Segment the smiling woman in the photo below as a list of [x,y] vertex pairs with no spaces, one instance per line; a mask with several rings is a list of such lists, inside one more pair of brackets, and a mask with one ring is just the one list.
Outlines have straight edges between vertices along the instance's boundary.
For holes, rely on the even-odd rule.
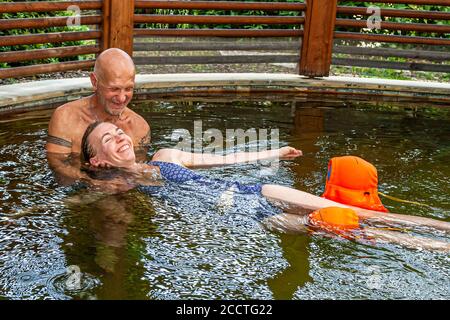
[[[87,128],[82,139],[82,157],[84,161],[94,166],[98,166],[113,165],[119,167],[125,166],[129,163],[135,161],[135,154],[133,148],[133,141],[129,136],[125,134],[123,130],[116,126],[110,123],[95,122]],[[100,124],[103,124],[105,128],[103,131],[95,130]]]
[[[227,192],[258,196],[274,204],[284,204],[284,210],[291,213],[286,213],[274,215],[275,210],[265,214],[265,223],[270,229],[287,231],[306,232],[307,226],[316,227],[336,234],[355,233],[369,239],[379,239],[412,247],[420,247],[435,250],[450,251],[450,243],[394,234],[371,228],[362,228],[357,220],[375,220],[379,222],[427,226],[450,233],[450,223],[424,218],[388,213],[379,200],[377,194],[377,185],[378,181],[376,169],[361,158],[349,156],[330,160],[335,164],[334,172],[341,168],[341,177],[344,181],[349,172],[358,172],[359,179],[341,182],[348,188],[354,189],[354,194],[363,193],[364,197],[359,198],[356,206],[351,202],[337,202],[288,187],[277,185],[263,184],[245,185],[235,181],[215,180],[198,174],[185,167],[190,165],[194,167],[203,166],[207,163],[211,166],[227,164],[223,156],[195,154],[172,149],[161,150],[155,154],[151,162],[140,164],[136,162],[132,141],[123,131],[113,124],[105,122],[95,122],[89,126],[83,137],[83,160],[93,167],[111,166],[129,173],[131,178],[136,180],[136,185],[141,185],[141,190],[152,195],[154,191],[154,181],[159,175],[168,183],[182,184],[189,183],[219,191],[220,198]],[[301,151],[286,147],[281,149],[251,153],[235,153],[233,163],[245,162],[251,160],[265,160],[275,156],[281,158],[301,156]],[[370,186],[368,190],[358,190],[356,185]],[[375,198],[379,201],[377,206],[369,205]],[[365,195],[368,191],[374,193],[372,198]],[[152,171],[150,177],[145,174]],[[373,207],[373,210],[363,209]],[[333,177],[339,173],[334,173]]]

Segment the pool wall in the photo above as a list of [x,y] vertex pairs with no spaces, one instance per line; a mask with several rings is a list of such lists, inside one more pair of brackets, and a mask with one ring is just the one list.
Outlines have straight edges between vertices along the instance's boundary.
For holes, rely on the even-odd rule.
[[[145,95],[148,99],[152,95],[172,95],[195,94],[202,95],[243,94],[248,95],[261,92],[307,96],[316,94],[324,96],[346,96],[364,100],[380,99],[394,101],[409,101],[413,103],[421,103],[428,102],[443,105],[450,105],[450,84],[443,83],[429,82],[347,77],[307,78],[302,76],[287,74],[235,73],[226,74],[220,73],[201,73],[199,74],[165,74],[137,75],[136,79],[135,96]],[[43,107],[56,106],[92,93],[92,89],[89,78],[72,78],[66,79],[47,80],[0,86],[0,113],[21,111]]]

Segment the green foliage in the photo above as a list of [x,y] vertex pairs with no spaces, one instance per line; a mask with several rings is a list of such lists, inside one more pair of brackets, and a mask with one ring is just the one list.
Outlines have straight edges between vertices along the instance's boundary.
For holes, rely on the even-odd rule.
[[[35,34],[53,33],[62,32],[87,31],[90,29],[86,26],[64,26],[62,27],[54,27],[38,29],[18,29],[0,30],[0,36],[24,35]],[[92,40],[86,41],[68,41],[61,43],[51,43],[27,45],[5,46],[0,46],[0,52],[19,51],[38,49],[42,49],[86,45],[94,43],[96,42]],[[0,19],[15,19],[38,18],[42,18],[62,16],[71,16],[73,13],[69,11],[62,11],[58,12],[30,12],[8,13],[0,14]],[[0,63],[0,68],[16,67],[44,63],[52,63],[77,60],[83,60],[91,58],[89,54],[85,56],[79,56],[59,58],[52,58],[37,60],[9,63]],[[0,0],[0,2],[15,2],[10,0]],[[28,0],[28,2],[38,1],[36,0]]]

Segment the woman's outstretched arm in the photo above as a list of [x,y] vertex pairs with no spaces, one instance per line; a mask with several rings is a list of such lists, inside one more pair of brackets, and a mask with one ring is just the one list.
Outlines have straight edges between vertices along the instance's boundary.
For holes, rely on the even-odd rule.
[[272,150],[268,150],[257,152],[239,152],[226,155],[216,155],[208,153],[192,153],[174,149],[161,149],[153,156],[152,160],[157,161],[170,162],[179,164],[189,168],[195,168],[208,167],[221,166],[242,163],[250,163],[265,160],[274,160],[278,159],[283,160],[293,159],[302,155],[301,151],[291,147],[281,147],[283,148]]

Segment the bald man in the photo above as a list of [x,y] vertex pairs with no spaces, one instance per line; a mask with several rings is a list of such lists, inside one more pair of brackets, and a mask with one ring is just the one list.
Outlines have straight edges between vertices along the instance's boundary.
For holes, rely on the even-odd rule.
[[134,146],[142,151],[137,153],[140,160],[144,160],[146,153],[144,147],[150,144],[150,126],[142,117],[127,107],[132,98],[135,81],[135,66],[130,56],[125,52],[115,47],[102,52],[98,57],[94,67],[94,71],[90,76],[94,94],[88,97],[67,103],[57,108],[50,119],[46,146],[47,156],[50,166],[57,174],[57,180],[63,184],[72,184],[74,179],[86,178],[80,170],[79,156],[68,157],[72,154],[79,154],[81,150],[81,143],[82,137],[88,125],[96,121],[105,121],[113,123],[120,128],[133,139]]
[[101,53],[96,60],[94,71],[90,76],[94,92],[91,96],[67,103],[59,107],[54,111],[49,124],[46,148],[48,152],[65,154],[72,153],[80,153],[82,136],[88,125],[96,121],[105,121],[113,123],[120,128],[133,139],[134,145],[138,147],[147,145],[150,141],[150,128],[147,122],[140,116],[127,107],[132,98],[135,81],[135,66],[130,56],[122,50],[115,48],[111,48]]

